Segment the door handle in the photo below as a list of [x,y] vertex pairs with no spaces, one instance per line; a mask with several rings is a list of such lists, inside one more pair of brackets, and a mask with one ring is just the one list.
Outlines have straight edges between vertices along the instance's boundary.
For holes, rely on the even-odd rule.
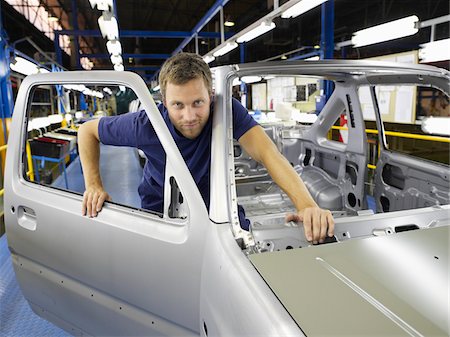
[[17,213],[18,219],[18,224],[22,227],[28,230],[35,231],[37,226],[36,215],[34,210],[28,207],[24,206],[19,206],[18,209]]

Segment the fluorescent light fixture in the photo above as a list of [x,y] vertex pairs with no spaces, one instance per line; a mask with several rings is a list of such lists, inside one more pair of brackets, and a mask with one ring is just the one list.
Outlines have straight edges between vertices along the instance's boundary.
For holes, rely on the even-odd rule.
[[210,55],[207,55],[203,57],[203,60],[208,64],[215,60],[215,57]]
[[119,85],[119,88],[121,92],[125,92],[126,91],[126,87],[122,85]]
[[238,44],[235,42],[229,42],[223,47],[214,52],[213,55],[214,57],[218,57],[226,54],[232,50],[238,47]]
[[92,89],[86,88],[81,92],[85,95],[91,96],[93,95],[93,91],[91,90]]
[[62,86],[64,87],[64,88],[69,90],[73,90],[82,92],[86,89],[85,85],[80,84],[80,85],[67,84]]
[[121,64],[123,64],[123,60],[121,55],[111,55],[110,57],[112,64],[116,65]]
[[312,9],[327,1],[328,0],[301,0],[301,1],[291,7],[282,13],[281,16],[283,18],[294,18],[302,14],[307,12]]
[[286,60],[287,58],[287,56],[286,55],[282,55],[281,58],[281,60]]
[[103,38],[107,38],[109,40],[116,40],[119,38],[119,34],[118,25],[116,18],[114,17],[112,13],[104,11],[102,16],[99,17],[98,22]]
[[99,91],[94,90],[93,92],[93,96],[98,98],[103,99],[104,97],[103,93]]
[[242,78],[241,76],[241,81],[247,84],[258,82],[262,80],[262,77],[258,76],[243,76]]
[[47,19],[49,23],[50,22],[55,22],[59,21],[58,17],[57,17],[50,15],[49,15]]
[[160,85],[156,85],[158,86],[155,86],[152,90],[155,92],[160,90]]
[[114,64],[114,70],[117,71],[124,71],[124,67],[123,64]]
[[34,63],[24,58],[17,56],[16,56],[13,62],[10,63],[10,67],[12,70],[22,74],[26,76],[33,74],[37,74],[39,71],[39,67]]
[[352,43],[355,47],[359,47],[373,44],[396,39],[412,35],[418,32],[418,28],[416,27],[416,23],[420,20],[416,15],[411,16],[396,20],[383,24],[371,27],[358,31],[354,33],[352,39]]
[[249,31],[241,36],[237,38],[236,42],[240,43],[247,42],[268,32],[276,27],[275,23],[268,21],[270,22],[263,22],[258,26]]
[[120,41],[116,40],[109,40],[111,41],[107,41],[106,46],[109,53],[113,55],[117,55],[122,54],[122,47]]
[[90,4],[93,9],[97,6],[97,9],[103,11],[109,11],[110,7],[112,10],[113,6],[113,0],[89,0]]
[[320,58],[317,54],[316,56],[314,56],[304,59],[304,61],[315,61],[320,60]]
[[231,27],[233,27],[235,24],[235,22],[228,20],[227,19],[224,23],[224,26]]
[[442,40],[434,41],[420,45],[421,49],[419,51],[419,58],[423,63],[443,61],[450,59],[450,39],[444,39]]
[[109,87],[105,87],[104,89],[103,87],[103,91],[108,94],[111,95],[112,95],[112,91]]
[[422,120],[421,128],[423,132],[430,134],[437,135],[450,136],[450,117],[427,117]]

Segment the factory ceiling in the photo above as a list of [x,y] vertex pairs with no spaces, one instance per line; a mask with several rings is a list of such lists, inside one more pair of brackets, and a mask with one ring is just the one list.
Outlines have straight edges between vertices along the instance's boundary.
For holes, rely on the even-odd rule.
[[[334,0],[334,43],[351,39],[353,32],[371,26],[412,15],[417,15],[423,21],[449,14],[449,2],[445,0]],[[215,0],[116,0],[116,10],[120,31],[135,31],[190,32],[214,4]],[[309,48],[321,44],[321,10],[319,6],[294,19],[276,19],[277,28],[266,34],[245,44],[245,61],[249,62],[273,58],[292,51],[307,52]],[[71,30],[78,25],[78,30],[98,31],[97,20],[102,11],[92,9],[88,0],[39,0],[48,12],[57,17],[63,29]],[[224,18],[235,23],[234,27],[225,27],[225,34],[235,34],[273,10],[273,1],[249,0],[229,0],[223,8]],[[28,36],[45,51],[51,54],[55,51],[53,42],[42,34],[10,6],[5,0],[1,0],[1,5],[4,27],[11,43]],[[361,58],[409,50],[418,49],[418,44],[430,41],[430,28],[423,28],[414,36],[363,48],[348,48],[344,51],[335,51],[334,58]],[[180,38],[134,37],[120,37],[124,54],[172,54],[184,39]],[[106,40],[100,37],[80,36],[78,40],[83,54],[96,54],[91,59],[94,64],[94,69],[112,69],[110,59],[102,56],[107,54]],[[165,59],[128,57],[124,59],[125,69],[138,70],[139,66],[148,68],[142,74],[149,76],[155,71],[150,68],[158,68]],[[220,38],[198,38],[198,54],[203,55],[220,44]],[[240,62],[240,52],[239,48],[217,60],[210,65],[216,65]],[[220,32],[219,14],[216,14],[211,21],[204,26],[201,32]],[[449,22],[436,26],[436,39],[449,38]],[[64,54],[63,65],[68,69],[75,69],[76,58]],[[29,45],[22,43],[15,47],[33,57],[36,51]],[[192,52],[196,52],[194,39],[182,50]],[[78,13],[75,25],[71,17],[73,10]],[[279,5],[287,2],[280,0]]]

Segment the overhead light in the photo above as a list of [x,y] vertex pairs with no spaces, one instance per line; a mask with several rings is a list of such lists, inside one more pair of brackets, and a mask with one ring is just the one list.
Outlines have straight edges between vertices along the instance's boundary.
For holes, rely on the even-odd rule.
[[316,56],[314,56],[304,59],[304,61],[315,61],[320,60],[320,58],[317,54]]
[[215,57],[210,55],[207,55],[203,57],[203,59],[205,62],[209,64],[210,63],[215,60]]
[[117,71],[124,71],[124,67],[123,64],[114,64],[114,70]]
[[102,92],[94,90],[92,93],[92,96],[102,99],[104,98],[104,96]]
[[241,76],[241,81],[247,84],[258,82],[262,80],[262,77],[258,76],[243,76],[242,78]]
[[126,87],[122,85],[119,85],[119,88],[121,92],[125,92],[126,91]]
[[287,56],[286,55],[282,55],[281,58],[281,60],[286,60],[287,58]]
[[450,43],[450,39],[444,39],[442,40],[434,41],[420,45],[421,49],[419,51],[419,58],[423,63],[434,62],[440,61],[449,60],[450,56],[449,57]]
[[113,14],[105,11],[102,16],[99,17],[98,22],[103,38],[107,38],[109,40],[116,40],[119,38],[119,34],[117,21]]
[[226,20],[224,23],[224,26],[231,27],[232,27],[236,24],[234,22],[230,20]]
[[312,9],[327,1],[328,0],[301,0],[301,1],[289,8],[281,14],[282,19],[283,18],[294,18],[302,14],[307,12]]
[[155,86],[152,90],[155,92],[160,90],[160,85],[156,85],[158,86]]
[[110,57],[112,64],[116,65],[119,64],[123,64],[123,60],[121,55],[111,55]]
[[240,43],[247,42],[261,35],[262,35],[276,27],[275,23],[271,22],[262,22],[260,25],[249,31],[241,36],[237,38],[236,42]]
[[48,19],[47,17],[48,22],[55,22],[59,21],[59,18],[52,15],[48,15]]
[[107,40],[106,46],[109,53],[113,55],[117,55],[122,54],[122,48],[121,44],[119,40],[109,40],[108,42]]
[[22,74],[26,76],[33,74],[37,74],[39,71],[39,67],[34,63],[24,58],[17,56],[12,60],[14,61],[10,63],[10,68],[14,71]]
[[103,11],[108,11],[113,8],[113,0],[89,0],[90,4],[93,9],[97,6],[97,9]]
[[430,134],[448,136],[450,136],[450,117],[427,117],[422,120],[421,128],[423,132]]
[[110,95],[112,95],[112,90],[108,87],[104,87],[103,90],[104,92]]
[[218,57],[226,54],[232,50],[238,47],[238,44],[235,42],[229,42],[223,47],[214,52],[213,55],[214,57]]
[[418,32],[418,28],[416,27],[416,23],[420,20],[416,15],[411,16],[396,20],[383,24],[375,26],[358,31],[354,33],[352,39],[352,43],[355,47],[359,47],[391,40],[396,39],[403,37],[412,35]]

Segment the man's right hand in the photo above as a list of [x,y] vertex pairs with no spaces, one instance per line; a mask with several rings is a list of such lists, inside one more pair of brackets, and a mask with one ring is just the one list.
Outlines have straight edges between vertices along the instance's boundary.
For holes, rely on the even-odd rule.
[[91,217],[96,217],[101,210],[105,201],[111,201],[111,197],[101,188],[87,188],[83,195],[82,210],[82,214]]

